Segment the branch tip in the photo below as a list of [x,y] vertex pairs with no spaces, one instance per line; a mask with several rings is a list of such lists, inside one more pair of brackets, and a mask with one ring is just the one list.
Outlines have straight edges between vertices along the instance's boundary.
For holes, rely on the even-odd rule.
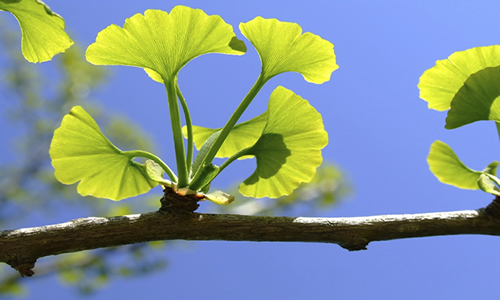
[[16,259],[12,260],[14,261],[7,262],[10,266],[19,272],[22,277],[30,277],[34,275],[36,273],[32,270],[35,266],[36,260],[32,260],[24,262],[20,262]]

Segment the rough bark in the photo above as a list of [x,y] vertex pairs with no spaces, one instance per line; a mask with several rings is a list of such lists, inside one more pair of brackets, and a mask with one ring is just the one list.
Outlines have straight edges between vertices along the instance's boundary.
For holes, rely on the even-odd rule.
[[17,270],[24,276],[30,276],[34,274],[32,270],[37,259],[46,256],[79,251],[158,240],[212,240],[235,241],[298,242],[316,242],[337,244],[348,250],[363,250],[371,242],[406,238],[445,235],[470,234],[500,235],[500,201],[498,197],[488,207],[476,210],[420,214],[385,215],[365,217],[336,218],[268,217],[222,214],[207,214],[167,209],[172,204],[162,200],[162,208],[158,212],[112,217],[94,217],[78,219],[59,224],[38,227],[0,231],[0,261],[8,264]]

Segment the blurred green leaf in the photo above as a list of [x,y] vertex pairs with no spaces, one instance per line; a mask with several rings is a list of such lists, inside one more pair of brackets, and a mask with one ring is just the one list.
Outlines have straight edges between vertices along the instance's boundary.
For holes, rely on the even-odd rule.
[[239,27],[244,36],[252,43],[257,50],[261,59],[262,65],[262,76],[267,80],[281,73],[288,72],[294,72],[301,73],[306,81],[319,84],[323,83],[329,80],[332,72],[338,68],[333,48],[333,44],[317,35],[307,32],[302,34],[302,29],[297,23],[283,22],[274,19],[265,19],[261,17],[258,17],[246,23],[241,23]]
[[63,52],[73,44],[73,42],[64,30],[65,26],[64,20],[50,9],[47,5],[40,1],[32,0],[21,0],[17,1],[7,0],[0,0],[0,10],[11,12],[16,18],[20,25],[22,33],[22,52],[27,61],[35,63],[51,60],[54,55]]

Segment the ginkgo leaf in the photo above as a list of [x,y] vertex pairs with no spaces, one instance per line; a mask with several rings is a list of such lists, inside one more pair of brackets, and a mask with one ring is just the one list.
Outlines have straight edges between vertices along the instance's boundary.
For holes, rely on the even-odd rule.
[[261,59],[262,65],[262,76],[267,80],[278,74],[285,72],[294,72],[301,73],[306,81],[319,84],[323,83],[329,80],[332,72],[338,68],[333,48],[333,44],[317,35],[307,32],[302,35],[302,29],[297,23],[282,22],[275,19],[265,19],[261,17],[258,17],[246,23],[241,23],[239,27],[244,36],[252,43],[257,50]]
[[449,56],[448,59],[437,61],[435,66],[424,72],[420,79],[418,86],[420,90],[420,98],[428,102],[428,108],[443,111],[449,109],[453,99],[458,92],[471,75],[485,68],[500,66],[500,45],[493,45],[495,46],[478,47],[462,51],[456,52]]
[[445,128],[452,129],[477,121],[484,120],[492,120],[500,122],[500,86],[499,82],[500,74],[500,66],[496,67],[491,67],[483,69],[471,75],[464,83],[462,87],[458,90],[451,103],[451,108],[447,115]]
[[500,184],[500,180],[495,176],[493,176],[489,174],[481,174],[479,177],[478,181],[478,185],[480,189],[487,193],[494,194],[492,195],[500,196],[500,190],[497,185]]
[[126,20],[123,28],[116,25],[112,25],[101,31],[98,35],[95,43],[89,46],[86,53],[87,60],[93,64],[102,65],[126,65],[144,68],[153,79],[157,81],[171,80],[185,64],[196,57],[209,53],[218,53],[238,55],[244,54],[246,50],[244,43],[236,38],[231,25],[225,23],[221,17],[216,15],[209,16],[199,9],[194,9],[184,6],[175,6],[170,13],[158,10],[146,10],[144,14],[137,14]]
[[431,146],[427,161],[431,171],[441,182],[464,189],[470,189],[474,190],[479,188],[478,183],[479,176],[484,173],[483,172],[470,169],[463,164],[451,148],[444,142],[437,140]]
[[153,161],[148,159],[144,164],[146,176],[151,180],[168,187],[172,186],[172,182],[169,181],[163,178],[163,176],[162,176],[164,172],[161,166]]
[[497,171],[499,163],[498,161],[493,161],[495,162],[490,163],[486,168],[482,170],[482,172],[491,175],[496,176]]
[[219,205],[227,205],[233,202],[235,198],[235,197],[222,191],[218,190],[212,192],[204,195],[209,200]]
[[321,115],[307,101],[286,88],[279,86],[273,91],[268,104],[268,120],[261,136],[254,146],[250,149],[249,153],[255,156],[257,161],[257,167],[255,172],[240,185],[239,190],[245,196],[258,198],[267,197],[276,198],[290,193],[303,182],[309,182],[313,177],[317,168],[322,162],[321,150],[328,144],[328,136],[324,128]]
[[145,166],[133,161],[134,156],[129,152],[120,150],[116,147],[105,137],[92,117],[81,106],[75,106],[63,119],[60,127],[55,130],[49,153],[52,160],[52,164],[55,169],[55,177],[64,184],[72,184],[80,181],[77,190],[83,197],[88,195],[115,200],[119,200],[145,193],[158,184],[157,182],[150,180],[146,173]]
[[73,44],[73,42],[64,30],[65,23],[62,17],[52,11],[47,5],[40,1],[34,0],[0,0],[0,10],[9,11],[16,17],[20,25],[22,33],[22,52],[24,56],[29,62],[36,63],[51,60],[54,55],[63,52]]
[[[264,113],[250,120],[235,125],[227,137],[217,153],[216,157],[222,157],[220,158],[229,157],[243,149],[254,145],[261,135],[267,120],[267,112]],[[200,149],[210,136],[216,132],[221,130],[222,128],[213,129],[199,126],[193,126],[193,138],[197,149]],[[183,130],[184,137],[187,137],[187,129],[184,125]]]

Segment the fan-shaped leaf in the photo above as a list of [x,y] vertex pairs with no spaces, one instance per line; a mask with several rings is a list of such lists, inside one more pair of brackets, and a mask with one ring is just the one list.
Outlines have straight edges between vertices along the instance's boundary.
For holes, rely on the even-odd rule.
[[450,147],[446,144],[438,140],[432,144],[430,150],[427,160],[431,171],[441,182],[461,188],[474,190],[479,188],[478,183],[479,176],[484,173],[482,172],[473,170],[464,165]]
[[428,102],[428,108],[443,111],[449,109],[453,99],[469,77],[473,74],[485,68],[500,66],[500,45],[494,45],[496,46],[478,47],[453,53],[448,59],[437,61],[435,66],[424,72],[420,79],[418,86],[420,89],[420,97],[424,100]]
[[262,74],[266,80],[274,76],[284,72],[297,72],[302,74],[306,81],[320,84],[329,80],[332,72],[338,68],[333,48],[333,44],[326,40],[309,32],[302,34],[302,29],[297,23],[282,22],[275,19],[265,19],[261,17],[258,17],[246,23],[241,23],[239,27],[241,31],[252,43],[259,53],[262,63]]
[[202,10],[181,6],[175,6],[170,13],[158,10],[146,10],[144,15],[137,14],[126,20],[123,28],[116,25],[112,25],[101,31],[97,37],[96,42],[89,46],[86,53],[87,60],[93,64],[102,65],[126,65],[144,68],[153,79],[160,82],[173,78],[186,63],[198,56],[208,53],[217,53],[241,55],[245,53],[246,49],[244,43],[236,38],[231,25],[225,23],[220,16],[208,16]]
[[72,184],[80,180],[77,191],[83,196],[91,195],[97,197],[119,200],[145,193],[158,184],[148,178],[144,165],[132,161],[133,157],[127,152],[123,152],[113,145],[102,133],[97,124],[89,114],[81,106],[75,106],[63,119],[61,126],[55,131],[49,152],[55,169],[55,177],[64,184]]
[[481,172],[491,175],[496,176],[497,170],[499,163],[498,161],[495,161],[491,163]]
[[146,160],[145,165],[144,163],[146,176],[152,181],[154,181],[165,186],[172,186],[171,182],[163,178],[163,174],[164,172],[161,166],[153,161],[151,160]]
[[464,83],[462,87],[458,90],[451,103],[451,108],[446,119],[446,124],[445,128],[452,129],[477,121],[484,120],[492,120],[500,122],[500,66],[496,67],[491,67],[483,69],[471,75]]
[[204,195],[209,200],[217,204],[222,205],[227,205],[233,202],[235,198],[231,195],[219,190],[217,190],[212,192]]
[[0,10],[10,11],[16,18],[20,25],[22,33],[22,52],[27,61],[35,63],[51,60],[54,55],[63,52],[73,44],[73,42],[64,30],[65,26],[64,20],[57,14],[51,11],[51,9],[41,1],[31,0],[20,0],[16,1],[0,0]]
[[275,198],[289,194],[302,182],[307,182],[312,179],[317,167],[322,163],[321,149],[327,145],[328,137],[323,125],[321,116],[308,102],[284,87],[279,86],[275,89],[270,98],[268,106],[268,120],[262,135],[250,151],[257,158],[257,170],[239,186],[239,190],[243,195],[257,198],[268,197]]

